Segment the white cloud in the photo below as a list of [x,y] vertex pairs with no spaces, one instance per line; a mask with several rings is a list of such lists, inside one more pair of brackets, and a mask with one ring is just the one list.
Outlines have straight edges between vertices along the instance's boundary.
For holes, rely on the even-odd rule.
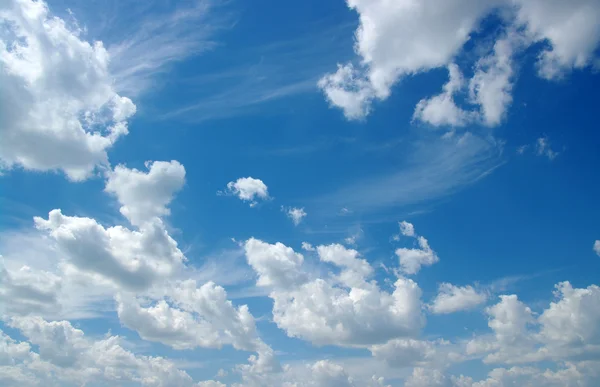
[[594,243],[593,248],[594,252],[598,255],[600,256],[600,240],[596,240]]
[[307,242],[302,242],[301,248],[306,251],[316,251],[316,250],[313,245]]
[[226,385],[220,382],[211,380],[209,381],[202,381],[197,384],[197,387],[227,387]]
[[[419,101],[413,117],[436,126],[442,125],[461,126],[471,121],[480,121],[489,126],[499,125],[512,101],[512,85],[514,74],[512,58],[515,51],[524,49],[538,42],[546,43],[548,47],[542,49],[538,63],[539,76],[554,80],[574,68],[581,69],[594,63],[596,50],[600,41],[600,28],[596,22],[600,15],[600,7],[595,0],[580,0],[568,5],[561,1],[496,0],[488,1],[462,0],[443,1],[431,0],[416,2],[409,0],[395,1],[347,0],[348,6],[358,13],[360,24],[355,33],[355,51],[360,61],[359,67],[350,63],[338,66],[337,72],[323,76],[319,84],[330,104],[341,108],[348,119],[361,119],[369,114],[373,100],[385,100],[391,93],[392,87],[405,76],[425,72],[431,69],[449,66],[450,80],[440,95]],[[477,60],[474,77],[470,81],[471,101],[479,106],[479,114],[461,109],[454,103],[453,94],[461,88],[460,72],[452,63],[483,18],[494,13],[500,14],[501,31],[509,31],[495,42],[493,54]]]
[[361,70],[356,70],[350,64],[339,66],[337,73],[325,75],[319,83],[330,103],[343,109],[346,116],[351,119],[361,118],[369,114],[371,101],[375,99],[385,99],[390,95],[392,86],[404,76],[448,65],[467,40],[471,31],[476,27],[480,19],[497,4],[494,0],[486,2],[467,0],[414,2],[409,0],[404,0],[391,3],[387,1],[348,0],[348,6],[358,12],[360,24],[356,32],[356,41],[355,50],[361,61]]
[[255,352],[262,351],[267,346],[258,338],[254,318],[250,313],[247,306],[234,307],[223,288],[211,282],[198,286],[194,280],[187,280],[165,288],[166,298],[160,297],[156,302],[149,306],[143,306],[139,303],[144,300],[137,299],[132,295],[122,294],[117,297],[119,319],[127,327],[138,332],[144,340],[159,342],[177,349],[192,349],[197,347],[210,348],[220,348],[224,345],[231,345],[236,349]]
[[286,207],[282,207],[282,212],[283,210],[286,214],[292,221],[297,227],[303,219],[303,218],[307,216],[307,214],[304,209],[305,208]]
[[419,248],[398,248],[395,252],[399,259],[401,270],[406,274],[415,274],[419,272],[422,266],[430,266],[439,261],[437,254],[430,247],[427,240],[423,237],[416,234],[413,226],[412,231],[413,237],[416,238]]
[[191,387],[193,383],[191,377],[184,371],[177,369],[172,361],[160,357],[140,356],[124,349],[118,336],[108,336],[102,340],[94,341],[86,337],[83,331],[75,328],[68,321],[57,321],[49,322],[37,317],[21,317],[8,320],[8,325],[19,330],[38,349],[39,353],[33,352],[31,344],[24,342],[18,343],[0,332],[0,359],[8,357],[1,367],[0,378],[6,386],[18,386],[20,381],[33,385],[43,384],[52,385],[87,385],[93,383],[119,384],[128,383],[151,387]]
[[425,367],[430,368],[445,367],[452,361],[462,360],[464,358],[456,351],[460,349],[443,340],[431,341],[408,339],[393,339],[383,344],[375,345],[369,348],[375,358],[386,362],[390,367],[399,368],[413,366]]
[[550,160],[555,159],[560,153],[551,149],[549,141],[547,137],[541,137],[536,140],[535,147],[535,152],[537,156],[542,156],[546,157]]
[[522,37],[515,33],[508,33],[507,36],[496,41],[493,49],[493,53],[488,56],[479,59],[475,66],[475,73],[469,83],[470,99],[475,103],[479,105],[480,115],[482,122],[489,126],[495,126],[500,124],[505,116],[508,108],[512,102],[512,83],[514,75],[512,59],[514,52],[522,47]]
[[452,378],[455,387],[484,387],[521,386],[532,387],[536,386],[553,387],[594,387],[600,380],[598,370],[598,362],[589,362],[583,361],[575,363],[568,362],[563,366],[559,367],[555,370],[532,367],[524,367],[496,368],[490,371],[487,378],[481,381],[475,382],[469,377],[461,376]]
[[229,182],[224,193],[236,196],[241,200],[250,202],[250,206],[252,207],[258,204],[258,200],[266,200],[270,199],[267,186],[262,180],[249,177],[237,179],[235,182]]
[[54,311],[61,308],[57,299],[62,283],[62,279],[53,273],[41,270],[33,270],[29,267],[24,265],[19,270],[9,271],[5,268],[0,266],[0,297],[4,300],[0,305],[0,315],[4,312],[13,315],[27,314],[31,312],[41,313]]
[[532,40],[546,42],[550,47],[544,49],[539,57],[538,63],[540,76],[549,79],[560,77],[573,68],[580,69],[590,64],[595,55],[595,51],[600,41],[600,26],[597,21],[600,17],[600,7],[596,0],[582,0],[566,3],[561,1],[527,0],[514,0],[518,7],[517,22],[526,27],[528,35]]
[[451,382],[440,370],[436,369],[428,369],[419,367],[415,367],[413,372],[410,376],[406,381],[404,385],[406,387],[451,387]]
[[371,101],[374,99],[374,92],[371,86],[359,71],[355,70],[351,63],[346,65],[338,65],[338,69],[335,73],[326,75],[318,81],[318,87],[322,89],[327,99],[332,106],[340,107],[347,119],[359,119],[363,118],[369,114]]
[[185,181],[185,169],[178,161],[165,162],[146,162],[147,172],[140,171],[136,169],[129,169],[119,164],[113,171],[108,173],[105,191],[114,194],[122,206],[119,211],[134,225],[139,226],[151,221],[156,217],[161,217],[171,214],[167,207],[176,192],[180,190]]
[[162,222],[157,218],[143,225],[137,232],[121,226],[104,227],[91,218],[65,216],[57,209],[50,212],[47,220],[40,217],[34,219],[36,228],[46,232],[54,240],[56,249],[64,258],[64,262],[76,272],[93,276],[100,281],[107,281],[119,287],[138,290],[150,287],[154,282],[173,276],[182,268],[185,258],[175,242],[168,234]]
[[242,369],[242,375],[243,383],[240,384],[234,383],[232,387],[260,387],[264,386],[311,387],[391,387],[386,385],[384,379],[375,375],[366,377],[362,375],[356,375],[352,373],[352,369],[330,360],[319,360],[314,362],[297,365],[287,365],[281,372],[273,373],[261,373],[256,370]]
[[414,281],[399,277],[393,285],[393,292],[389,293],[380,289],[374,281],[366,281],[373,271],[365,259],[360,258],[356,251],[347,249],[340,245],[317,246],[321,262],[330,263],[340,268],[339,275],[328,278],[318,278],[309,280],[310,275],[302,266],[301,256],[288,247],[280,243],[273,245],[253,239],[246,241],[246,252],[249,264],[259,273],[258,285],[272,285],[270,296],[274,301],[273,319],[278,326],[287,332],[288,336],[302,338],[318,345],[364,346],[385,341],[394,337],[403,337],[416,334],[424,322],[421,312],[421,291]]
[[556,286],[556,290],[554,294],[557,299],[539,316],[538,320],[541,325],[540,334],[544,343],[561,348],[584,345],[600,345],[600,309],[596,306],[600,305],[600,287],[593,285],[584,289],[574,289],[569,282],[562,282]]
[[447,283],[442,283],[439,287],[438,293],[429,308],[434,314],[446,314],[472,309],[484,303],[487,299],[487,294],[483,292],[479,292],[470,285],[462,287],[460,287]]
[[97,167],[108,165],[107,152],[120,136],[127,134],[127,119],[135,113],[136,108],[130,99],[118,95],[113,88],[112,77],[108,70],[109,56],[102,42],[88,43],[80,38],[80,31],[70,29],[62,19],[51,16],[45,3],[26,0],[9,0],[0,7],[0,19],[5,22],[0,30],[0,132],[3,140],[0,144],[0,166],[7,168],[19,166],[29,170],[44,171],[63,170],[69,179],[79,181],[88,178]]
[[494,333],[493,336],[477,337],[469,342],[466,348],[469,354],[484,354],[484,362],[509,364],[538,362],[547,360],[556,361],[576,360],[596,355],[600,349],[600,313],[594,306],[600,302],[600,288],[594,285],[581,289],[574,289],[568,281],[556,285],[555,300],[541,314],[536,315],[514,295],[502,296],[500,303],[487,309],[490,318],[488,324]]
[[455,64],[448,64],[449,80],[443,87],[443,93],[428,99],[421,99],[416,106],[413,116],[413,120],[420,120],[434,126],[464,126],[472,118],[472,114],[464,110],[457,106],[454,100],[454,94],[462,90],[464,86],[465,82],[459,67]]

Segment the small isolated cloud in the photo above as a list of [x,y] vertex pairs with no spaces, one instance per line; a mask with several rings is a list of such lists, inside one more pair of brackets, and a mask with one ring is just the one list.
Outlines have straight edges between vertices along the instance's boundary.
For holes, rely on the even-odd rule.
[[546,157],[550,160],[555,159],[559,154],[559,152],[552,150],[549,141],[547,137],[541,137],[536,140],[535,148],[535,152],[537,156],[542,156]]
[[307,242],[302,242],[301,248],[306,251],[316,251],[315,247],[311,244]]
[[262,180],[249,177],[240,178],[235,181],[228,182],[226,189],[223,191],[219,191],[218,194],[231,195],[236,196],[243,201],[249,202],[251,207],[257,206],[259,200],[268,200],[271,198],[268,192],[268,187]]
[[410,237],[414,237],[415,235],[415,230],[413,224],[410,223],[405,221],[403,221],[399,223],[400,231],[402,235]]
[[295,226],[299,225],[302,222],[303,218],[307,216],[307,214],[303,208],[290,207],[286,207],[282,206],[281,208],[283,212],[285,212],[287,216],[291,219]]
[[[430,266],[439,261],[437,254],[429,246],[427,239],[416,234],[414,227],[411,223],[405,221],[399,222],[400,229],[400,233],[404,236],[416,238],[419,248],[398,248],[395,252],[399,259],[402,272],[406,274],[416,274],[422,266]],[[397,241],[400,240],[400,235],[396,235],[392,238]]]
[[593,248],[595,252],[599,257],[600,255],[600,240],[596,240],[594,244],[594,246]]
[[522,145],[518,147],[517,146],[516,152],[517,154],[522,155],[526,152],[529,146],[527,145]]

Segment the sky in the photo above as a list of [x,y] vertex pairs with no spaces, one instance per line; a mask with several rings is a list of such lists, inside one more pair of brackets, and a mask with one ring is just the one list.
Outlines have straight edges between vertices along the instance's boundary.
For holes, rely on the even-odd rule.
[[600,2],[596,0],[332,0],[328,1],[152,0],[0,0],[0,386],[311,387],[591,387],[600,385],[600,205],[598,109],[600,82]]

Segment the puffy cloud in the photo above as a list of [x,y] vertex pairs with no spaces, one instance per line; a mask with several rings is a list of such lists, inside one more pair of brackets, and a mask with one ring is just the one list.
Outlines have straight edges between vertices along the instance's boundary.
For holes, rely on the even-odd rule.
[[341,365],[329,360],[318,360],[317,362],[294,366],[288,365],[281,372],[273,373],[262,373],[255,370],[242,369],[242,373],[243,383],[232,385],[235,387],[260,387],[264,386],[307,387],[387,387],[383,378],[374,375],[370,377],[358,376],[349,374],[351,370]]
[[487,300],[487,294],[483,292],[479,292],[470,285],[462,287],[460,287],[447,283],[442,283],[439,288],[438,293],[429,308],[434,314],[444,314],[453,313],[459,311],[468,310],[474,308],[483,303]]
[[361,119],[368,115],[371,109],[370,105],[375,96],[372,87],[367,80],[363,78],[363,75],[350,64],[338,65],[338,69],[335,73],[326,75],[321,78],[318,83],[318,87],[322,89],[327,99],[331,105],[342,109],[344,114],[347,119]]
[[64,256],[64,262],[69,265],[76,271],[91,275],[125,289],[140,290],[147,288],[157,281],[173,276],[182,268],[185,258],[175,242],[169,235],[159,218],[145,224],[136,232],[121,226],[104,227],[91,218],[65,216],[57,209],[50,212],[47,220],[40,217],[34,217],[35,225],[39,230],[46,231],[56,244],[56,250]]
[[258,200],[266,200],[270,199],[267,186],[262,180],[249,177],[244,178],[240,178],[235,181],[229,182],[225,191],[220,191],[217,193],[237,196],[241,200],[250,202],[251,207],[258,205]]
[[595,284],[583,289],[574,289],[570,283],[564,282],[557,285],[555,294],[556,300],[536,318],[531,309],[518,300],[515,295],[502,296],[499,303],[487,309],[490,318],[488,324],[494,333],[492,337],[486,336],[478,337],[470,341],[466,347],[468,354],[486,354],[484,361],[490,363],[504,363],[509,364],[538,362],[546,360],[561,361],[585,358],[600,353],[600,314],[594,306],[600,302],[600,288]]
[[600,373],[597,371],[599,363],[595,362],[579,362],[577,363],[566,363],[564,367],[559,367],[555,370],[532,367],[524,367],[496,368],[490,371],[487,378],[483,380],[475,382],[469,377],[461,376],[452,378],[455,387],[494,387],[515,386],[515,385],[527,387],[545,386],[552,387],[591,387],[598,384]]
[[138,332],[142,338],[146,340],[159,342],[177,349],[192,349],[197,347],[212,348],[219,348],[225,344],[229,344],[237,349],[249,351],[263,351],[266,346],[258,337],[254,319],[245,304],[236,308],[227,298],[227,294],[223,288],[210,282],[198,287],[196,282],[192,280],[185,280],[165,289],[167,300],[161,298],[152,306],[145,307],[140,304],[140,300],[130,295],[121,295],[117,297],[119,319],[127,327]]
[[395,253],[398,257],[402,271],[407,274],[415,274],[419,272],[422,266],[430,266],[439,261],[437,254],[430,247],[427,240],[424,237],[415,235],[419,248],[400,248],[396,249]]
[[594,252],[598,255],[600,256],[600,240],[596,240],[594,243],[593,248]]
[[304,209],[305,208],[286,207],[282,207],[282,212],[283,210],[286,214],[292,221],[296,226],[299,225],[303,218],[307,216],[307,214]]
[[534,41],[547,42],[549,47],[543,49],[538,62],[540,76],[551,79],[560,77],[573,68],[579,69],[589,65],[594,58],[596,50],[600,41],[600,26],[597,21],[600,17],[600,7],[596,0],[578,0],[567,4],[558,0],[549,1],[539,0],[513,0],[518,5],[517,22],[525,27],[530,38]]
[[405,221],[403,221],[399,223],[400,227],[400,232],[401,230],[402,235],[406,236],[411,237],[415,236],[415,230],[413,224],[410,223]]
[[316,250],[313,245],[307,242],[302,242],[301,248],[306,251],[316,251]]
[[434,126],[441,126],[445,125],[458,127],[463,126],[472,118],[472,114],[456,106],[453,95],[463,89],[465,82],[459,67],[455,64],[448,64],[449,80],[443,87],[443,93],[428,99],[421,99],[416,106],[413,116],[413,120],[420,120]]
[[301,266],[304,260],[303,256],[292,249],[280,243],[270,244],[254,238],[251,238],[245,242],[244,248],[248,263],[255,271],[258,275],[257,285],[279,288],[292,287],[298,284],[305,282],[307,276],[301,270]]
[[471,31],[476,27],[480,19],[496,5],[495,1],[484,2],[471,0],[435,1],[416,2],[408,0],[404,0],[391,3],[387,1],[348,0],[348,6],[358,12],[360,24],[356,32],[355,52],[361,57],[361,70],[356,70],[350,65],[339,66],[337,73],[325,75],[319,83],[330,103],[343,109],[345,116],[352,119],[365,117],[369,112],[371,101],[375,99],[387,99],[394,84],[404,76],[448,65],[467,40]]
[[222,383],[217,381],[210,380],[208,381],[202,381],[197,384],[197,387],[227,387],[226,385]]
[[[398,248],[395,252],[399,259],[401,270],[406,274],[416,274],[422,266],[430,266],[440,260],[437,255],[429,246],[427,239],[418,235],[415,231],[414,225],[405,221],[399,222],[400,230],[400,234],[407,237],[416,238],[419,248]],[[394,235],[392,240],[399,241],[400,239],[400,235]]]
[[185,181],[185,169],[178,161],[165,162],[157,161],[145,163],[149,172],[140,171],[136,169],[129,169],[124,166],[120,165],[108,174],[105,191],[114,194],[122,206],[119,211],[134,225],[139,226],[150,221],[154,218],[169,215],[170,211],[167,207],[176,192],[180,190]]
[[273,245],[250,238],[246,243],[246,252],[249,263],[259,274],[258,284],[273,286],[270,296],[274,301],[273,318],[276,324],[290,336],[308,340],[317,345],[365,346],[382,342],[395,337],[402,337],[416,334],[424,322],[421,312],[421,291],[414,281],[399,277],[393,285],[394,290],[390,293],[381,290],[374,281],[366,281],[373,271],[366,260],[359,258],[357,252],[339,245],[321,246],[317,248],[321,262],[331,263],[341,269],[338,276],[308,280],[309,274],[303,270],[301,256],[288,247],[280,243]]
[[425,368],[434,368],[445,367],[451,362],[463,360],[465,358],[460,353],[463,349],[444,340],[430,341],[410,339],[394,339],[382,344],[374,345],[369,348],[374,357],[385,362],[390,366],[396,368],[412,366],[417,366]]
[[[549,79],[557,78],[574,68],[583,68],[596,62],[595,52],[600,41],[600,28],[596,21],[600,15],[600,8],[596,0],[580,0],[568,5],[558,0],[547,2],[543,0],[495,0],[489,1],[459,0],[445,1],[431,0],[416,2],[409,0],[395,1],[347,0],[347,5],[358,13],[360,23],[356,33],[355,51],[360,60],[360,66],[349,64],[339,65],[335,73],[324,75],[318,84],[331,105],[341,108],[348,119],[361,119],[369,114],[373,100],[384,100],[390,95],[392,86],[405,76],[447,66],[450,70],[450,80],[439,95],[419,101],[413,117],[436,126],[442,125],[461,126],[467,123],[480,121],[491,127],[500,123],[512,101],[512,82],[515,75],[512,62],[513,52],[522,50],[538,42],[546,43],[547,47],[543,48],[538,63],[539,76]],[[452,63],[483,18],[495,12],[501,15],[501,28],[507,33],[496,40],[493,54],[477,60],[474,77],[470,80],[471,102],[480,106],[478,112],[463,110],[454,103],[453,94],[462,87],[458,69]]]
[[60,309],[60,305],[57,300],[59,291],[61,290],[62,278],[51,272],[40,270],[34,270],[25,265],[18,270],[10,271],[3,267],[0,267],[0,300],[0,316],[4,313],[21,315],[22,314],[48,312]]
[[440,370],[436,369],[429,369],[417,367],[413,369],[413,372],[410,376],[405,382],[404,387],[451,387],[451,382]]
[[108,162],[107,152],[120,136],[127,134],[127,121],[136,111],[135,105],[128,98],[120,96],[114,90],[111,76],[108,70],[109,55],[101,42],[89,43],[81,39],[80,31],[75,28],[70,28],[64,20],[51,16],[45,2],[26,0],[11,0],[3,2],[0,8],[0,20],[4,21],[0,34],[0,132],[2,139],[0,146],[0,164],[7,168],[18,166],[31,170],[43,171],[62,170],[70,180],[82,180],[91,175],[97,166],[106,166]]
[[33,352],[30,344],[26,342],[18,343],[0,332],[0,358],[1,364],[0,380],[8,386],[17,386],[19,382],[24,382],[28,385],[46,384],[55,385],[86,385],[92,383],[120,384],[133,383],[137,385],[157,387],[191,387],[193,383],[191,377],[183,371],[176,368],[174,363],[161,357],[139,356],[123,348],[118,336],[109,336],[101,340],[95,341],[88,339],[81,330],[74,328],[68,321],[57,321],[49,322],[37,317],[21,317],[12,319],[7,323],[12,327],[20,330],[25,337],[39,349],[39,353]]
[[506,112],[512,101],[512,84],[514,73],[512,59],[514,52],[522,46],[522,37],[516,33],[509,33],[505,38],[497,40],[495,43],[492,54],[478,60],[475,66],[475,72],[469,83],[469,88],[471,101],[479,105],[480,117],[484,124],[491,126],[499,125],[505,116]]
[[563,282],[556,285],[555,297],[559,300],[553,303],[539,316],[538,320],[541,325],[540,334],[544,342],[561,347],[589,345],[600,345],[600,308],[600,287],[592,285],[584,289],[574,289],[569,282]]

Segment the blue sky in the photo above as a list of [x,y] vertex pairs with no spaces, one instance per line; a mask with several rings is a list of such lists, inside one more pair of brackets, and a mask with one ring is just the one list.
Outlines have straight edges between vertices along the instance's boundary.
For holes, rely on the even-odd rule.
[[599,137],[596,128],[600,4],[594,0],[579,0],[572,3],[514,0],[272,2],[136,1],[8,0],[0,11],[0,385],[247,386],[403,386],[407,387],[594,386],[599,382],[600,270]]

